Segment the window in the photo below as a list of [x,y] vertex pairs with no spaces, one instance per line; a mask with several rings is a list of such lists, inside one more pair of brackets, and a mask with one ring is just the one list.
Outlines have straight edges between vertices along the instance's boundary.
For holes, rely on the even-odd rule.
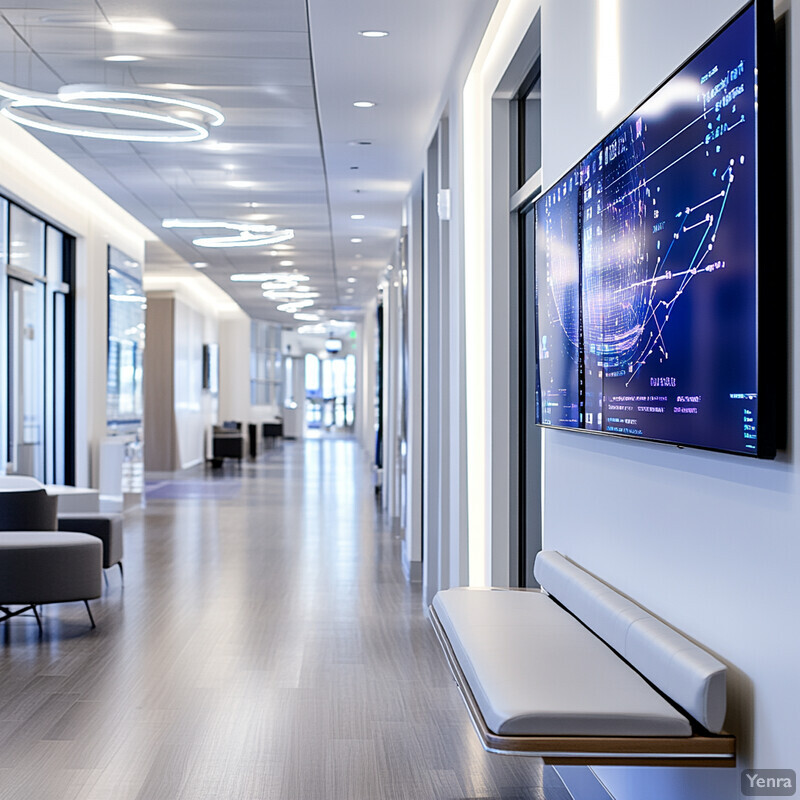
[[14,204],[10,205],[10,238],[9,261],[10,265],[27,271],[34,275],[44,277],[45,273],[45,222]]
[[252,321],[251,326],[251,366],[250,370],[251,382],[251,405],[277,405],[282,397],[283,377],[283,359],[281,353],[281,326],[261,321]]
[[333,359],[322,359],[321,365],[322,369],[322,397],[325,399],[331,399],[335,396],[333,368]]
[[518,110],[520,127],[519,144],[520,186],[522,186],[538,172],[541,166],[541,80],[538,63],[520,93]]
[[305,378],[306,392],[308,396],[315,396],[319,395],[320,389],[320,360],[315,354],[306,354],[305,359]]
[[142,282],[142,268],[139,263],[126,256],[115,248],[109,246],[108,261],[108,330],[106,418],[108,428],[116,432],[136,432],[143,422],[143,362],[145,342],[145,316],[146,302]]

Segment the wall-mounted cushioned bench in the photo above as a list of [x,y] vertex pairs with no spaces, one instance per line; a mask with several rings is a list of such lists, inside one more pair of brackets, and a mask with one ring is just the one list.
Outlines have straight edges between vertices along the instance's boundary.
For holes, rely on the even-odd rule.
[[555,551],[540,552],[533,570],[543,590],[449,588],[435,595],[430,617],[482,743],[489,752],[540,757],[549,764],[712,766],[735,766],[735,738],[722,731],[726,701],[726,665],[619,593]]

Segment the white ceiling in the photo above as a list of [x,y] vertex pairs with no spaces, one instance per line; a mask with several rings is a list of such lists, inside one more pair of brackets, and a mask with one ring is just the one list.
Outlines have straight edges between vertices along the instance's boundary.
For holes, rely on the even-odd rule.
[[[375,292],[377,279],[391,259],[401,222],[402,203],[420,170],[446,80],[467,25],[483,25],[497,0],[307,0],[279,0],[22,0],[0,7],[0,81],[38,91],[56,91],[62,84],[97,83],[166,89],[181,83],[180,94],[217,103],[227,118],[204,142],[181,144],[132,144],[41,133],[35,135],[140,220],[188,262],[209,262],[206,272],[253,317],[295,323],[262,296],[259,284],[233,284],[228,277],[235,272],[285,271],[279,261],[293,260],[292,268],[308,275],[328,318],[354,318]],[[160,221],[169,216],[261,221],[295,230],[295,239],[277,248],[204,249],[191,245],[192,232],[163,230]],[[174,27],[165,33],[119,33],[108,22],[121,18],[156,18]],[[143,55],[144,60],[132,63],[106,63],[106,55]],[[357,34],[364,29],[388,30],[386,39],[367,39]],[[376,102],[374,109],[356,109],[351,103],[364,99]],[[248,181],[248,187],[231,187],[230,181]],[[365,213],[365,220],[350,220],[352,213]]]

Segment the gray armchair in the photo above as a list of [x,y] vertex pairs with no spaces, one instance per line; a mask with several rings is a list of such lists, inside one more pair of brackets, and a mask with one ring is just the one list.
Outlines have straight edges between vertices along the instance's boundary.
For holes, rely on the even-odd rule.
[[122,562],[123,553],[122,514],[96,512],[92,513],[76,512],[58,514],[58,497],[49,495],[44,487],[33,478],[22,476],[2,476],[0,480],[0,531],[65,531],[86,533],[101,540],[103,552],[103,568],[107,569],[117,564],[121,577],[125,577]]

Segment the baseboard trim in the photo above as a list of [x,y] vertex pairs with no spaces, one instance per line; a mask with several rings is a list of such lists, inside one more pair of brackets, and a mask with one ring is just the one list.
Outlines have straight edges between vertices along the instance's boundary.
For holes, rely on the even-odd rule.
[[401,549],[402,555],[402,563],[403,571],[407,581],[411,583],[422,583],[422,561],[412,560],[408,559],[406,542],[403,540]]

